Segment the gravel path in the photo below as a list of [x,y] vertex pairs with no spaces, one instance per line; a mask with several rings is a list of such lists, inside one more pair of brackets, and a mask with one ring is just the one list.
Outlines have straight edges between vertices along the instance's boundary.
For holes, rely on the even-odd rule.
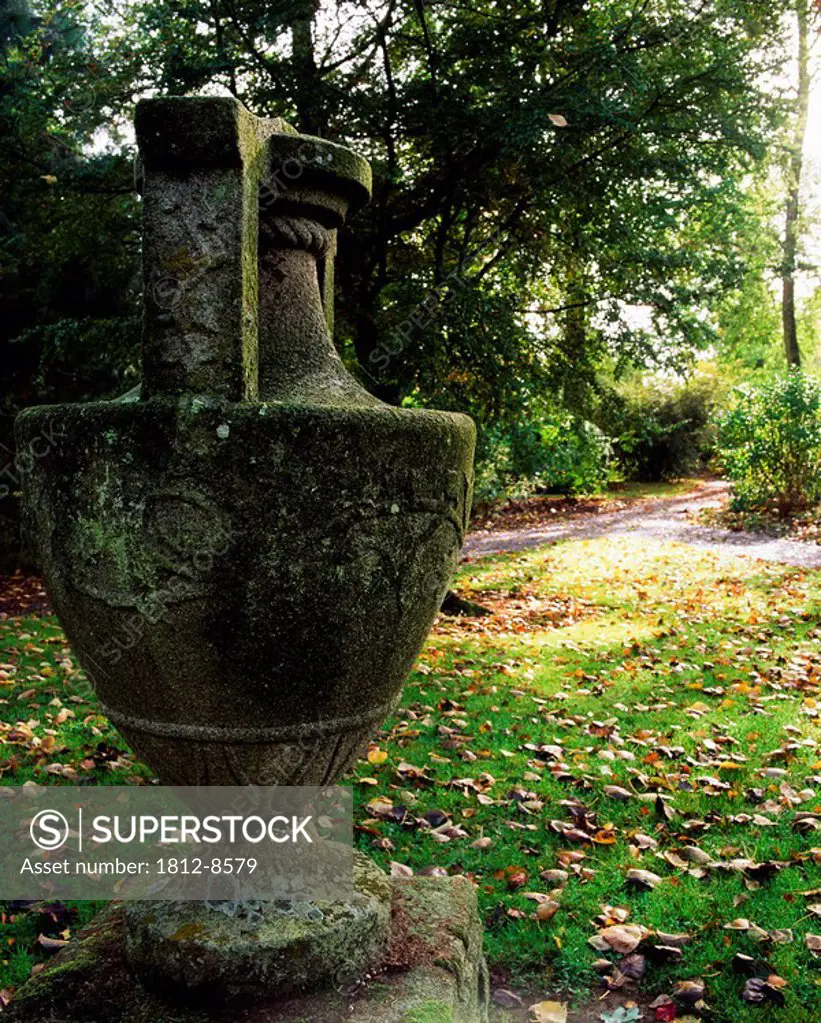
[[821,568],[821,545],[697,525],[689,519],[690,514],[701,509],[719,506],[727,496],[728,486],[724,481],[710,481],[690,493],[678,497],[637,502],[634,506],[611,512],[589,513],[550,523],[512,529],[488,529],[469,534],[462,553],[469,560],[496,553],[518,551],[562,540],[590,539],[605,536],[628,535],[663,541],[673,541],[711,550],[747,555],[764,560],[807,568]]

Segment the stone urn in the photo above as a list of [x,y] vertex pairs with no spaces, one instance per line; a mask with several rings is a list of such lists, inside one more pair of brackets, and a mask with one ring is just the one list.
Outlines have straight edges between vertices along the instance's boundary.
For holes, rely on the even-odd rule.
[[349,211],[368,201],[370,166],[356,154],[329,142],[296,134],[280,119],[257,119],[231,98],[169,98],[144,101],[137,108],[144,243],[144,337],[141,387],[120,400],[27,409],[17,420],[18,449],[38,451],[25,477],[24,528],[59,618],[111,721],[165,784],[327,784],[344,772],[393,707],[437,611],[460,550],[470,504],[474,427],[465,415],[389,407],[372,396],[347,372],[331,341],[335,234]]

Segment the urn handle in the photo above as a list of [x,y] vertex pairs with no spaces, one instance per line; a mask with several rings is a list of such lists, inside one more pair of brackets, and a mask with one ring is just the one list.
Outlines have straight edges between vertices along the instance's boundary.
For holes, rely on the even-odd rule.
[[297,133],[281,118],[257,118],[231,97],[169,97],[140,101],[136,114],[143,210],[143,400],[163,395],[201,394],[233,401],[324,399],[363,393],[343,368],[333,347],[333,268],[337,230],[351,209],[365,204],[370,196],[370,168],[366,160],[341,146]]

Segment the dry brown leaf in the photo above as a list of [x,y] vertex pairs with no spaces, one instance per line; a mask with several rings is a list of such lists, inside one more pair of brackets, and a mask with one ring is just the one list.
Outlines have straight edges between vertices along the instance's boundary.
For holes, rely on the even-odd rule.
[[567,1008],[566,1004],[553,1001],[543,1001],[530,1006],[530,1011],[532,1015],[532,1023],[566,1023],[567,1019]]
[[412,877],[414,873],[413,869],[409,866],[393,861],[390,864],[390,873],[392,877]]
[[745,918],[738,918],[724,925],[724,929],[731,930],[748,931],[751,925],[750,921]]
[[651,890],[661,883],[663,879],[658,875],[649,871],[641,869],[631,869],[627,871],[627,883],[632,886],[645,890]]
[[539,921],[548,921],[557,913],[560,908],[560,903],[551,899],[539,903],[535,916]]
[[599,933],[600,937],[613,949],[622,954],[632,953],[649,932],[646,928],[635,924],[618,924],[602,929]]

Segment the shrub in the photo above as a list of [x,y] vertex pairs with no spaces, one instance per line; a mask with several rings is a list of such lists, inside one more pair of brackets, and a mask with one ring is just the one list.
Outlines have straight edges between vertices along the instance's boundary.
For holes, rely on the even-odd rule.
[[613,435],[615,450],[621,470],[626,478],[649,482],[656,482],[681,477],[705,467],[715,449],[714,413],[722,395],[722,386],[716,375],[702,374],[683,381],[654,378],[636,385],[624,387],[619,393],[615,408],[609,412],[609,432]]
[[726,473],[733,485],[735,508],[740,509],[776,504],[782,514],[809,506],[821,499],[821,386],[817,380],[796,369],[757,387],[738,388],[733,407],[719,419],[719,454]]
[[540,418],[510,425],[485,428],[481,433],[476,470],[475,503],[479,504],[505,497],[521,497],[538,492],[575,494],[599,492],[608,480],[611,448],[610,441],[598,427],[567,412],[559,411],[545,414]]

